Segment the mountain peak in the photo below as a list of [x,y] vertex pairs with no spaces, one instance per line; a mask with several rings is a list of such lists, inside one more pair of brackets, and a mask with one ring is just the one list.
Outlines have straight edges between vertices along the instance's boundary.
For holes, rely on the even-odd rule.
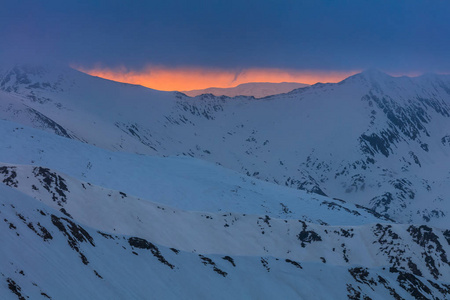
[[388,80],[392,78],[393,77],[375,68],[370,68],[363,71],[362,72],[349,77],[342,82],[346,82],[348,80],[354,81],[355,80],[359,81],[372,82],[372,83],[377,82],[383,82]]
[[375,82],[384,81],[387,79],[389,79],[393,77],[383,72],[378,69],[374,68],[370,68],[365,70],[359,74],[357,74],[368,81]]
[[361,75],[368,76],[372,76],[381,77],[379,76],[386,77],[392,77],[390,76],[384,72],[383,72],[376,68],[368,68],[360,73]]

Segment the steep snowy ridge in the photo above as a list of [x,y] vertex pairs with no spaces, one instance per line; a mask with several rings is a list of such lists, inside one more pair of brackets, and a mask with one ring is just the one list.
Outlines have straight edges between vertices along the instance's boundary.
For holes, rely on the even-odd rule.
[[40,129],[49,132],[62,136],[69,138],[78,139],[73,133],[69,132],[64,128],[51,119],[47,117],[43,114],[20,101],[20,96],[11,94],[2,94],[2,99],[0,103],[0,117],[7,120],[19,122],[25,125]]

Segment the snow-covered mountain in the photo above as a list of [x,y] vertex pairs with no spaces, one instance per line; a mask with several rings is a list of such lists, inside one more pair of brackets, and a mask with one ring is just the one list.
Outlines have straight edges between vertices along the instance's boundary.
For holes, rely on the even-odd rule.
[[448,213],[450,136],[450,76],[430,75],[394,78],[372,69],[335,84],[320,84],[267,98],[202,96],[190,98],[180,93],[161,92],[93,77],[67,68],[16,66],[2,71],[0,78],[0,191],[1,240],[0,253],[0,294],[2,299],[42,298],[63,299],[229,298],[308,299],[444,299],[450,295],[450,238]]
[[290,93],[257,100],[245,97],[230,98],[207,95],[191,98],[179,93],[160,92],[137,86],[117,83],[89,76],[70,69],[16,67],[4,72],[0,81],[1,99],[0,113],[2,118],[89,143],[110,150],[163,156],[174,155],[193,156],[260,179],[364,205],[401,222],[425,222],[439,226],[446,226],[450,209],[448,203],[450,173],[446,167],[450,153],[450,76],[430,74],[414,78],[403,77],[395,78],[374,70],[355,75],[337,84],[319,84],[294,91]]
[[287,93],[292,91],[292,90],[308,86],[307,84],[298,83],[292,82],[272,83],[266,82],[251,82],[247,83],[241,84],[235,87],[229,88],[217,88],[213,87],[205,89],[185,91],[182,92],[189,96],[193,97],[198,96],[204,94],[212,94],[216,96],[226,96],[230,97],[241,96],[252,96],[256,98],[261,98],[278,94]]

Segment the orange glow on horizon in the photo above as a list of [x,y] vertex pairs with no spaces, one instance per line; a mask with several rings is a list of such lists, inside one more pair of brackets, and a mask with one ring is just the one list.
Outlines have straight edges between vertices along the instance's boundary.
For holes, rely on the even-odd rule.
[[123,67],[115,69],[97,67],[89,69],[81,67],[73,66],[76,69],[87,74],[115,81],[140,85],[157,90],[168,91],[187,91],[212,87],[225,88],[234,87],[240,84],[251,82],[271,82],[275,83],[286,82],[295,82],[309,84],[313,84],[319,82],[338,82],[346,78],[359,72],[360,71],[302,71],[281,69],[259,68],[253,68],[247,69],[237,72],[231,70],[200,68],[180,68],[148,67],[140,72],[129,70]]

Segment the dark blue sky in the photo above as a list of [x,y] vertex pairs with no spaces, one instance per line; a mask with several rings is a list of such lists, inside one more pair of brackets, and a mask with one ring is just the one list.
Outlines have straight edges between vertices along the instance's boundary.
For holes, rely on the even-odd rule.
[[253,67],[322,70],[348,70],[374,67],[391,72],[450,72],[450,1],[438,0],[418,1],[414,0],[396,1],[336,1],[304,0],[292,1],[270,0],[246,1],[242,0],[172,1],[168,0],[154,1],[67,1],[63,0],[31,1],[3,1],[0,10],[0,57],[9,60],[36,60],[48,57],[67,63],[89,66],[99,63],[106,67],[124,66],[136,70],[148,64],[172,67],[187,66],[230,68],[236,69]]

